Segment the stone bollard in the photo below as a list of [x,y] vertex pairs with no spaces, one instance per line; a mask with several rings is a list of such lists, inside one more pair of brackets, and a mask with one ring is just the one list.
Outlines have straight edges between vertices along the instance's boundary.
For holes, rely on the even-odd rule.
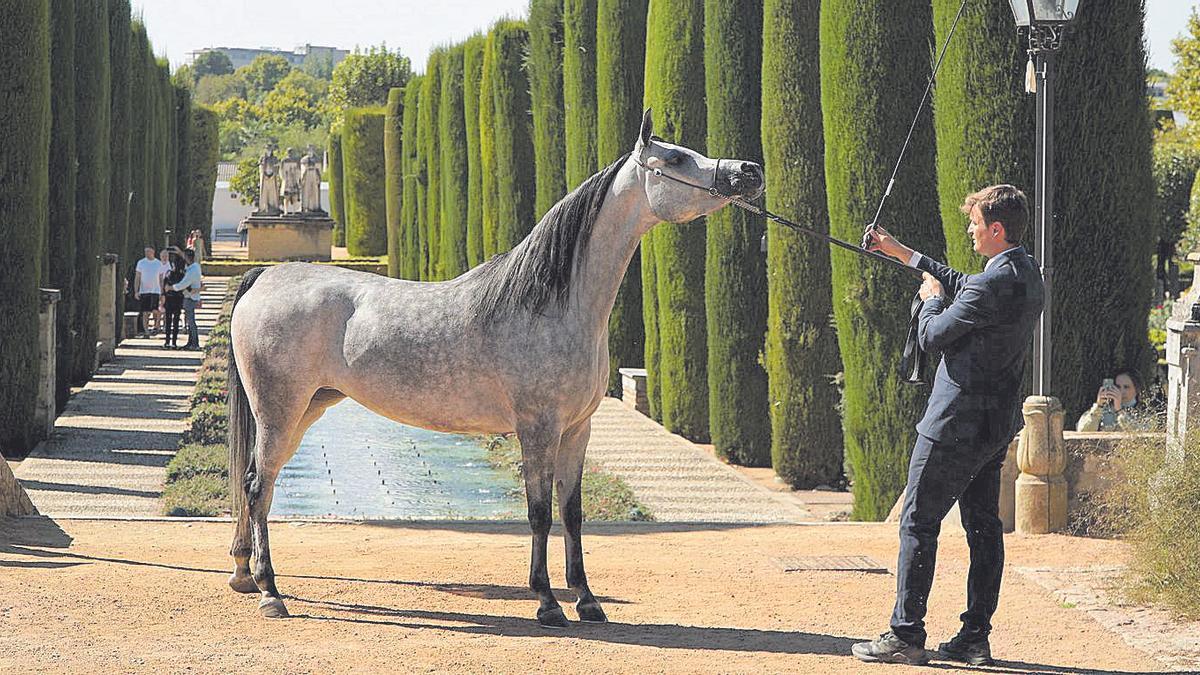
[[62,293],[56,289],[40,289],[39,328],[39,374],[37,403],[35,410],[35,423],[39,439],[48,437],[53,430],[56,413],[56,399],[55,395],[56,377],[56,307]]
[[1019,438],[1017,461],[1020,472],[1015,485],[1015,531],[1022,534],[1040,534],[1064,530],[1067,524],[1067,484],[1063,474],[1067,460],[1063,435],[1064,411],[1060,401],[1053,397],[1029,396],[1023,404],[1024,427]]
[[118,256],[114,254],[106,254],[100,257],[101,263],[99,271],[100,277],[98,287],[98,309],[97,358],[100,365],[112,360],[115,354],[117,322],[116,316]]

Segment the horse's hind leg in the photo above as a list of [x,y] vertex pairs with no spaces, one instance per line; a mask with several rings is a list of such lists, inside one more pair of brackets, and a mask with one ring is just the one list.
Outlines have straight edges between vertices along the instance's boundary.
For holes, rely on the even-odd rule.
[[566,577],[568,585],[577,595],[576,608],[581,622],[607,622],[607,617],[589,587],[585,573],[581,537],[582,520],[581,485],[585,451],[590,435],[590,419],[571,429],[563,435],[556,460],[555,481],[558,493],[561,519],[564,526],[564,539],[566,556]]
[[517,430],[522,447],[523,469],[526,491],[529,521],[532,533],[532,546],[529,585],[540,601],[537,618],[541,625],[549,627],[566,627],[568,622],[552,591],[547,570],[547,542],[552,523],[552,496],[554,473],[554,457],[558,448],[561,433],[550,425],[537,424]]

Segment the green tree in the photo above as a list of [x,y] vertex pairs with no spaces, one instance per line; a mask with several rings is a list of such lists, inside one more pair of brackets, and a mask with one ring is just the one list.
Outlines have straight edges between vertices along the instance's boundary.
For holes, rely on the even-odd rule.
[[535,191],[534,178],[528,167],[533,166],[532,122],[530,112],[529,83],[523,66],[524,54],[528,48],[529,32],[524,21],[502,20],[493,27],[493,55],[494,67],[492,75],[494,144],[496,168],[496,252],[506,252],[522,240],[534,226]]
[[351,256],[379,256],[387,253],[387,226],[384,193],[384,174],[383,140],[385,111],[380,107],[367,108],[353,108],[345,112],[343,131],[343,168],[345,207],[347,216],[346,233],[346,245]]
[[323,100],[327,93],[327,84],[299,70],[294,70],[289,73],[263,98],[262,109],[263,117],[272,124],[279,126],[300,125],[311,130],[320,125],[323,119],[321,108]]
[[[1191,121],[1200,119],[1200,14],[1194,6],[1187,21],[1187,33],[1179,36],[1172,41],[1172,50],[1176,59],[1175,74],[1168,80],[1167,91],[1168,103],[1173,109],[1185,113]],[[1193,124],[1189,134],[1195,139],[1195,130]]]
[[[696,441],[707,442],[709,435],[706,319],[705,314],[705,219],[685,224],[661,223],[652,230],[657,296],[658,337],[660,342],[658,372],[653,375],[660,379],[662,424],[669,430]],[[706,114],[704,97],[699,94],[705,88],[704,39],[704,0],[655,0],[649,7],[647,26],[645,104],[654,110],[656,132],[666,140],[703,152],[706,144]]]
[[87,30],[76,30],[75,79],[76,110],[80,111],[75,124],[77,154],[76,211],[75,303],[72,324],[77,341],[72,353],[72,381],[83,384],[92,376],[95,359],[99,311],[98,293],[99,271],[98,256],[104,253],[105,231],[108,223],[110,152],[111,75],[109,33],[108,0],[75,0],[76,26],[87,26]]
[[[599,0],[597,5],[596,70],[597,96],[597,149],[599,166],[605,166],[616,160],[632,148],[638,133],[642,112],[647,0]],[[609,393],[614,396],[621,391],[619,368],[641,366],[645,359],[645,329],[643,321],[641,276],[641,251],[633,255],[618,293],[609,321],[609,348],[610,358]]]
[[194,83],[207,76],[216,76],[232,74],[234,70],[232,63],[228,56],[223,52],[212,50],[200,53],[195,58],[192,64],[192,73],[194,78]]
[[[827,193],[832,235],[856,242],[874,215],[877,200],[887,184],[900,140],[905,137],[924,89],[919,85],[931,76],[932,18],[930,5],[916,6],[884,0],[826,0],[821,3],[820,27],[821,71]],[[887,514],[904,485],[915,425],[926,402],[924,392],[903,382],[898,369],[904,341],[913,286],[910,278],[847,251],[832,251],[834,311],[845,375],[843,427],[846,457],[854,492],[853,519],[880,520]],[[883,220],[890,231],[910,246],[934,258],[941,258],[945,246],[938,215],[932,124],[926,114],[917,128]]]
[[334,118],[336,124],[344,110],[353,107],[384,105],[391,87],[404,87],[411,76],[411,61],[398,51],[390,52],[384,44],[377,47],[370,47],[365,53],[357,50],[341,61],[334,69],[326,103]]
[[186,87],[174,84],[176,122],[175,147],[176,151],[175,174],[175,229],[182,233],[188,233],[192,228],[189,217],[191,205],[191,198],[193,165],[199,158],[193,154],[193,120],[190,90]]
[[480,79],[480,105],[479,116],[481,177],[480,184],[482,196],[481,201],[481,219],[483,258],[487,260],[497,253],[496,243],[497,191],[494,121],[495,108],[494,103],[495,42],[495,31],[490,31],[486,37]]
[[[833,379],[841,368],[836,333],[830,319],[832,308],[829,245],[773,223],[768,225],[767,281],[769,302],[765,356],[771,417],[771,463],[777,475],[793,487],[805,489],[823,485],[842,483],[843,441],[838,405],[839,395]],[[769,177],[768,207],[822,231],[828,231],[819,63],[819,0],[766,0],[763,19],[762,112],[762,140]]]
[[[230,180],[230,189],[232,194],[237,195],[239,202],[244,205],[252,205],[257,204],[260,195],[259,172],[259,158],[248,156],[237,162],[234,174]],[[344,229],[342,233],[342,243],[337,243],[338,233],[335,228],[333,236],[335,246],[344,246]]]
[[528,21],[529,40],[527,68],[533,117],[533,135],[535,170],[535,218],[540,219],[566,192],[566,179],[563,57],[563,0],[531,0]]
[[218,133],[218,121],[216,115],[211,109],[201,106],[191,108],[192,120],[191,151],[191,187],[188,192],[189,205],[187,223],[188,229],[198,228],[202,230],[206,241],[212,242],[213,202],[216,184],[217,165],[219,160]]
[[[767,398],[767,375],[760,360],[766,329],[767,305],[766,266],[760,249],[766,220],[741,209],[727,207],[708,216],[705,279],[705,315],[707,320],[709,421],[711,437],[717,453],[735,463],[752,466],[771,466],[771,428]],[[737,158],[762,163],[761,101],[763,9],[761,0],[706,0],[704,42],[707,112],[707,149],[712,156]]]
[[6,455],[23,453],[31,449],[36,439],[33,421],[37,396],[39,282],[47,216],[49,155],[51,123],[50,94],[50,3],[46,0],[13,3],[0,14],[0,55],[0,127],[0,154],[6,166],[0,173],[0,280],[0,302],[6,317],[0,328],[0,416],[0,451]]
[[145,246],[153,243],[147,236],[150,146],[150,102],[147,61],[150,57],[150,48],[144,25],[140,20],[132,20],[131,25],[131,39],[129,53],[130,83],[129,88],[131,114],[128,129],[130,141],[130,179],[128,205],[128,224],[122,270],[127,274],[132,274],[133,266],[142,255],[142,251]]
[[75,68],[75,0],[52,0],[50,7],[51,40],[50,47],[50,106],[52,118],[50,130],[49,161],[49,192],[46,243],[42,255],[42,270],[44,285],[60,290],[61,294],[56,314],[56,363],[65,365],[56,369],[55,394],[57,409],[63,409],[69,397],[75,341],[72,336],[72,324],[76,313],[74,307],[77,298],[75,269],[76,261],[76,195]]
[[464,111],[466,135],[468,171],[467,191],[466,244],[467,267],[472,268],[484,261],[482,234],[482,185],[480,147],[481,138],[480,121],[480,88],[484,51],[487,39],[482,35],[477,34],[468,39],[464,46]]
[[597,123],[596,52],[597,24],[597,0],[563,0],[563,28],[564,42],[562,68],[563,76],[563,99],[565,115],[566,188],[572,190],[597,171],[597,150],[596,145]]
[[131,9],[128,0],[109,0],[110,64],[111,68],[110,159],[109,239],[106,252],[115,253],[123,257],[120,263],[124,268],[127,236],[130,181],[130,152],[131,148],[130,125],[132,114],[130,84]]
[[421,242],[422,235],[420,224],[419,212],[423,196],[421,183],[418,177],[420,171],[417,138],[417,119],[419,107],[421,84],[420,77],[413,77],[405,87],[402,126],[402,153],[403,191],[401,221],[404,235],[401,275],[404,279],[416,280],[420,278],[422,261]]
[[248,87],[241,74],[229,74],[204,76],[199,79],[194,89],[195,98],[198,103],[206,105],[213,105],[229,99],[237,99],[244,100],[247,95]]
[[259,54],[250,63],[235,71],[247,85],[247,98],[252,101],[259,101],[275,88],[292,70],[291,64],[282,56],[275,54]]
[[463,88],[464,48],[462,44],[446,49],[441,65],[441,86],[439,108],[439,135],[441,200],[439,214],[441,219],[439,260],[441,265],[441,279],[455,278],[467,270],[466,241],[468,182],[467,149]]
[[329,167],[328,175],[329,189],[330,215],[335,223],[332,238],[334,246],[345,246],[345,239],[346,215],[344,198],[342,137],[341,133],[334,132],[329,135],[328,145]]
[[403,202],[403,122],[404,110],[403,106],[404,88],[393,88],[389,94],[385,112],[383,143],[385,174],[385,193],[388,275],[393,278],[402,278],[403,259],[407,252],[404,247],[406,223],[402,220]]
[[1200,151],[1190,143],[1168,140],[1161,136],[1154,145],[1153,166],[1156,197],[1156,229],[1158,242],[1174,247],[1186,230],[1192,189],[1200,164]]
[[423,160],[424,168],[423,172],[425,193],[422,227],[425,255],[423,280],[441,280],[439,263],[440,253],[440,243],[439,234],[441,225],[440,212],[440,153],[438,145],[438,127],[442,70],[441,66],[445,50],[437,49],[430,54],[422,84],[418,114],[418,136],[419,152]]

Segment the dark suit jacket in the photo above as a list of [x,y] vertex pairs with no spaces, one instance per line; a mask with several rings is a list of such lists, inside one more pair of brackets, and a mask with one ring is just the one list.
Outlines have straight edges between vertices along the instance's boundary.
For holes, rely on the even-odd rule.
[[1036,261],[1021,247],[999,255],[990,269],[975,275],[965,275],[922,255],[918,267],[939,279],[947,297],[932,297],[922,305],[918,326],[918,342],[925,352],[943,352],[926,411],[916,430],[921,434],[936,441],[962,444],[983,449],[999,448],[1009,443],[1020,427],[1021,386],[1026,355],[1044,302],[1043,285]]

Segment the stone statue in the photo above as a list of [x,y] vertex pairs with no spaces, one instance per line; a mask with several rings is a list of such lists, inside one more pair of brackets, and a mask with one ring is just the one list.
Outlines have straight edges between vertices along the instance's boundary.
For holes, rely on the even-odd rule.
[[274,216],[281,215],[279,183],[279,161],[274,154],[274,147],[269,145],[259,162],[260,174],[260,190],[257,210],[252,214],[256,216]]
[[287,148],[286,155],[281,164],[281,170],[283,186],[282,205],[284,213],[294,213],[298,211],[300,206],[301,178],[301,159],[299,153],[293,148]]
[[301,209],[303,213],[327,215],[321,206],[320,188],[321,184],[321,160],[318,156],[316,148],[310,144],[306,154],[301,160]]

